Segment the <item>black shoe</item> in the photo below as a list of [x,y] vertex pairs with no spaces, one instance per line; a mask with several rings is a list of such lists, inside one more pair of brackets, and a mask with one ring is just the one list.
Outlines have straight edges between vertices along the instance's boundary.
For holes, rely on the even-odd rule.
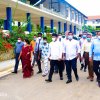
[[81,67],[80,70],[83,70],[83,67]]
[[52,80],[48,79],[44,80],[49,83],[50,82],[52,82]]
[[79,77],[76,77],[76,80],[79,81]]
[[86,72],[86,69],[84,69],[84,72]]
[[100,87],[100,82],[98,82],[98,86]]
[[67,84],[72,82],[72,80],[69,80],[65,83]]
[[56,74],[58,74],[58,71],[53,72]]
[[38,71],[37,74],[43,73],[42,72],[42,71]]
[[18,73],[14,71],[14,72],[11,73],[17,74]]
[[60,77],[60,80],[63,80],[63,77]]

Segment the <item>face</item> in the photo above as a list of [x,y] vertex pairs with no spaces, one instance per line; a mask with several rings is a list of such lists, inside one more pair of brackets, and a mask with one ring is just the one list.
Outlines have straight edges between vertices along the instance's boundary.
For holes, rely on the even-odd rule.
[[97,35],[100,36],[100,32],[97,32]]
[[73,33],[69,33],[68,35],[68,39],[71,40],[73,39]]
[[67,33],[66,31],[65,36],[68,37],[68,32]]
[[54,43],[57,39],[57,37],[53,36],[52,35],[52,40]]
[[33,38],[35,42],[37,37],[35,35]]
[[24,39],[24,45],[27,45],[26,41]]
[[21,39],[16,40],[18,41],[19,44],[21,41]]
[[47,40],[45,39],[43,41],[45,45],[47,42]]

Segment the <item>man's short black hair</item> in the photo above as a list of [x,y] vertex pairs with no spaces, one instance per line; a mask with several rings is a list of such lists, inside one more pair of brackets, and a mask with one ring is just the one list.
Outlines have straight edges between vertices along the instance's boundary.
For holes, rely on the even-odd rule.
[[74,33],[70,31],[69,33],[68,31],[68,35],[70,33],[74,34]]
[[37,34],[42,36],[42,33],[40,32]]
[[43,37],[43,40],[47,40],[47,37]]
[[54,33],[51,35],[57,37],[59,36],[55,33]]

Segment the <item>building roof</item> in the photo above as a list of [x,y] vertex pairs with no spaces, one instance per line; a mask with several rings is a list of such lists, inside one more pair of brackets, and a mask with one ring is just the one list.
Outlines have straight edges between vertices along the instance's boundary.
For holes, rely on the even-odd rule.
[[96,15],[98,16],[88,16],[88,20],[95,20],[100,19],[100,15]]

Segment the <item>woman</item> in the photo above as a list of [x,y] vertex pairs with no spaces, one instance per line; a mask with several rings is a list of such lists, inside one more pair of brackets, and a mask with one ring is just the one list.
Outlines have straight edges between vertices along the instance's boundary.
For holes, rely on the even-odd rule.
[[23,45],[22,50],[20,54],[19,59],[21,58],[22,60],[22,66],[23,74],[23,78],[27,78],[32,76],[33,74],[33,70],[31,65],[32,57],[32,47],[29,45],[30,43],[28,39],[25,39],[24,42],[24,47]]

